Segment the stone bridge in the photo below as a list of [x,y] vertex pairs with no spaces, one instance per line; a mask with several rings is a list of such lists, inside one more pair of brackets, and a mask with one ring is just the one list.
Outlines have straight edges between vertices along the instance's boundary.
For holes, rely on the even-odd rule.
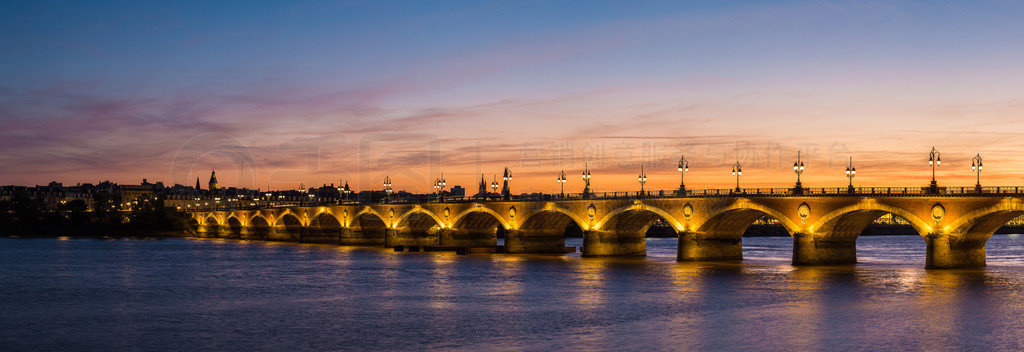
[[191,220],[196,236],[338,244],[342,245],[496,246],[499,232],[504,234],[507,253],[564,253],[564,230],[573,222],[584,231],[582,256],[646,256],[645,232],[659,219],[678,233],[678,261],[742,260],[742,234],[752,223],[766,215],[773,217],[793,238],[793,265],[824,265],[856,263],[856,239],[869,224],[885,214],[892,214],[906,220],[926,242],[926,268],[964,268],[985,266],[985,243],[997,229],[1024,212],[1024,203],[1019,196],[978,194],[974,195],[758,195],[737,193],[723,196],[532,201],[445,202],[413,204],[362,204],[193,212]]

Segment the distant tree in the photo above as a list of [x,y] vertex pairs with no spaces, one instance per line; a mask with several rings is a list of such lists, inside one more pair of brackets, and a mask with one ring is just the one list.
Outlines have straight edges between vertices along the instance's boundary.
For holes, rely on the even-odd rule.
[[67,214],[69,222],[73,224],[84,224],[89,223],[88,209],[88,205],[83,199],[75,199],[62,206],[62,210]]
[[40,220],[42,213],[45,208],[45,202],[40,198],[33,199],[27,191],[16,191],[13,195],[11,200],[14,216],[21,224],[37,224]]
[[6,228],[10,226],[13,221],[13,207],[11,201],[6,200],[2,200],[0,203],[0,229]]
[[99,221],[103,223],[121,223],[121,218],[118,210],[120,203],[120,199],[106,191],[101,190],[93,193],[94,206],[93,204],[94,213]]
[[169,224],[169,219],[166,209],[162,200],[153,198],[147,195],[142,195],[132,201],[132,211],[129,218],[132,226],[138,229],[165,229]]

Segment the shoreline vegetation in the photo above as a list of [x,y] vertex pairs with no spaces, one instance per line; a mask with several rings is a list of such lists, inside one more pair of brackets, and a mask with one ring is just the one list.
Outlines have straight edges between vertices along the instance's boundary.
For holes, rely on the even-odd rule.
[[185,214],[165,208],[162,200],[141,196],[132,201],[131,210],[119,210],[120,198],[105,192],[97,192],[93,197],[93,210],[82,200],[75,200],[59,206],[55,209],[49,208],[41,198],[33,198],[26,192],[16,192],[10,200],[0,201],[0,235],[8,237],[67,237],[98,238],[125,237],[165,238],[170,237],[188,237]]

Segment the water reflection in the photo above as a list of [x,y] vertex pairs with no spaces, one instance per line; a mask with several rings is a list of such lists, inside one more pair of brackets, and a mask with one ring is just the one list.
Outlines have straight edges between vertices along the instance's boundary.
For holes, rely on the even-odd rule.
[[[39,240],[0,239],[0,312],[0,345],[12,350],[66,350],[68,346],[92,346],[105,350],[162,350],[169,346],[189,350],[582,350],[1022,350],[1018,327],[1024,324],[1024,265],[1016,266],[1021,250],[1008,238],[994,238],[989,250],[999,253],[1000,263],[981,270],[923,270],[920,262],[881,263],[836,267],[792,267],[785,258],[791,251],[791,239],[751,239],[764,256],[741,262],[677,263],[672,256],[675,242],[648,240],[651,259],[580,258],[576,256],[458,255],[447,253],[399,253],[382,249],[201,240],[129,241]],[[864,242],[865,251],[875,257],[900,256],[904,238],[879,238]]]

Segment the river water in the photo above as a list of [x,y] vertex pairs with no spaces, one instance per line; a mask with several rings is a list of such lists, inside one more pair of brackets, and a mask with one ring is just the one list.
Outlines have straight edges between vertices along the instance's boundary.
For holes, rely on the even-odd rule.
[[[857,242],[860,265],[840,267],[791,267],[791,238],[745,238],[743,263],[676,263],[676,239],[648,239],[648,258],[637,259],[579,258],[579,254],[560,256],[495,255],[456,255],[452,253],[397,253],[386,249],[197,239],[123,240],[0,238],[0,351],[142,351],[451,350],[667,350],[754,350],[777,351],[832,350],[1024,350],[1024,237],[997,234],[988,243],[988,268],[973,270],[924,270],[924,241],[916,236],[861,237]],[[580,239],[567,239],[567,245],[580,245]]]

